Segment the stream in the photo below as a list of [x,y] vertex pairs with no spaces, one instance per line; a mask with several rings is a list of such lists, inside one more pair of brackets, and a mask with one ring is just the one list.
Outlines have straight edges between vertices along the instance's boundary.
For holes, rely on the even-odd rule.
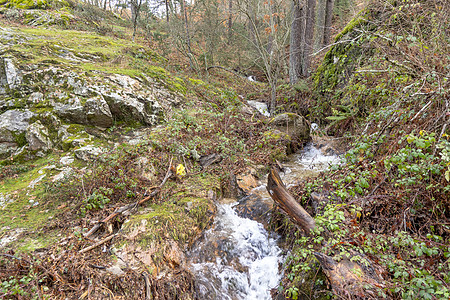
[[[284,261],[283,250],[277,245],[278,235],[269,232],[264,228],[263,224],[249,218],[249,215],[242,212],[256,207],[260,214],[264,214],[273,206],[273,202],[266,190],[265,182],[251,191],[250,195],[238,200],[226,199],[218,205],[218,212],[213,225],[194,246],[188,255],[196,281],[198,294],[201,299],[221,300],[226,299],[232,300],[243,299],[253,300],[260,299],[272,299],[270,291],[277,288],[282,276],[281,270]],[[303,178],[310,177],[338,162],[339,158],[333,155],[325,155],[311,143],[306,145],[300,153],[289,156],[288,161],[283,163],[284,173],[280,174],[284,182],[288,186]]]

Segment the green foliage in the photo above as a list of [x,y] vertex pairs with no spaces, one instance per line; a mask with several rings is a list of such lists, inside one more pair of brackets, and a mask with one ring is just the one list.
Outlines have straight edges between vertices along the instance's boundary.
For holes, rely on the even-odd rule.
[[111,201],[108,197],[109,196],[113,194],[113,190],[109,188],[99,187],[98,189],[94,189],[94,191],[87,198],[83,200],[83,205],[81,209],[83,216],[86,212],[88,210],[102,209],[105,205]]

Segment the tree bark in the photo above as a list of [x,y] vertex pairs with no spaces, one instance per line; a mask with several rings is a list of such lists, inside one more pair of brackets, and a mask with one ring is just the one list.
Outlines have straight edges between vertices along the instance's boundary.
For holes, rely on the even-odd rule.
[[166,16],[167,23],[168,25],[170,21],[169,16],[170,12],[169,7],[169,3],[167,3],[171,0],[165,0]]
[[297,0],[292,2],[292,19],[290,39],[289,60],[289,75],[290,83],[293,84],[297,83],[301,76],[302,75],[301,70],[302,58],[303,54],[302,47],[304,36],[304,29],[303,8],[301,3]]
[[314,39],[314,51],[318,50],[322,47],[323,43],[325,25],[326,13],[326,9],[327,1],[329,0],[318,0],[317,2],[316,9],[316,17],[315,34],[316,32]]
[[316,0],[307,0],[307,4],[305,10],[306,17],[305,20],[305,45],[303,53],[302,75],[306,77],[309,76],[309,70],[311,58],[310,56],[313,51],[314,30],[315,20],[315,10]]
[[229,5],[228,10],[229,8],[228,25],[228,45],[231,44],[232,34],[232,24],[233,26],[232,19],[232,14],[233,0],[229,0]]
[[323,40],[323,46],[327,46],[329,44],[331,33],[332,20],[333,14],[334,4],[334,0],[326,0],[325,17],[325,22]]
[[290,195],[275,168],[272,168],[269,174],[268,178],[267,189],[270,195],[275,202],[279,204],[282,210],[287,213],[289,217],[295,221],[303,230],[308,236],[312,230],[316,227],[315,221],[294,198]]

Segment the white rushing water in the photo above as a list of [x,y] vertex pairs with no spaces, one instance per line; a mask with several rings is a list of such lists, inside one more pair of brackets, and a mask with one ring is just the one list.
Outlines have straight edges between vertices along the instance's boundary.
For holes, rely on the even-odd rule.
[[[270,289],[276,287],[281,277],[278,264],[282,263],[281,250],[277,245],[276,240],[268,234],[261,223],[245,218],[239,217],[232,207],[238,203],[218,205],[219,212],[213,228],[206,232],[205,240],[210,241],[218,248],[212,251],[223,254],[216,257],[214,261],[206,261],[193,264],[194,271],[199,277],[209,281],[203,288],[208,290],[201,293],[208,294],[213,299],[270,299]],[[199,246],[195,251],[207,253],[203,247],[211,247],[211,243]],[[199,260],[212,260],[210,256],[206,255]]]
[[[214,224],[210,230],[206,231],[204,238],[195,246],[189,255],[191,259],[193,270],[196,277],[197,290],[201,299],[220,300],[224,299],[235,300],[239,299],[246,300],[266,300],[271,299],[270,290],[276,288],[282,276],[280,267],[284,260],[281,249],[277,245],[276,236],[271,235],[266,231],[261,223],[239,216],[233,208],[238,202],[228,204],[218,204],[218,212]],[[321,151],[309,143],[300,153],[292,155],[287,162],[283,164],[285,171],[280,175],[287,186],[302,178],[313,176],[339,161],[339,157],[323,155]],[[272,204],[272,200],[266,191],[264,184],[256,188],[251,192],[261,201]]]

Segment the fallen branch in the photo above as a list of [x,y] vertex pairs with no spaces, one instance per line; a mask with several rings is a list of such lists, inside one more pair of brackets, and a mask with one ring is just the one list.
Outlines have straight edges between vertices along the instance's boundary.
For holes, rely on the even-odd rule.
[[147,272],[143,272],[142,275],[144,278],[146,290],[145,291],[145,298],[146,300],[150,300],[154,297],[152,297],[151,289],[151,285],[148,273]]
[[288,214],[294,221],[297,224],[302,228],[305,233],[309,235],[310,231],[314,229],[316,225],[315,221],[303,207],[290,195],[275,168],[271,168],[268,178],[267,189],[270,195],[275,202],[279,204],[282,210]]
[[116,209],[114,212],[107,217],[102,220],[98,223],[90,230],[84,235],[85,239],[97,231],[103,224],[109,221],[119,215],[129,210],[137,207],[147,201],[151,199],[157,195],[170,177],[173,175],[172,168],[172,157],[169,163],[169,167],[163,180],[160,185],[155,188],[156,187],[153,187],[154,189],[150,195],[144,198],[139,201],[132,203],[129,204]]
[[101,240],[93,245],[83,249],[79,251],[79,254],[81,254],[91,250],[109,241],[114,238],[117,234],[118,233],[114,234],[113,234]]

